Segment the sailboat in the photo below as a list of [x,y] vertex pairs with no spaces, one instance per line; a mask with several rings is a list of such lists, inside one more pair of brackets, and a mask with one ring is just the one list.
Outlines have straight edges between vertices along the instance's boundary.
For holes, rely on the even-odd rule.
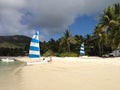
[[40,52],[39,37],[39,33],[40,32],[36,31],[32,38],[29,49],[29,56],[30,62],[27,62],[27,65],[38,64],[42,63],[41,62],[40,57],[41,57]]
[[83,56],[85,55],[84,47],[84,43],[82,43],[80,49],[80,55]]

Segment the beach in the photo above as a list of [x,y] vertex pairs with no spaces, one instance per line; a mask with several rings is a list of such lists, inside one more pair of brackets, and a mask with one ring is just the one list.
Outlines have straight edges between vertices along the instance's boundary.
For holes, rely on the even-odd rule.
[[[120,81],[120,77],[119,79],[120,73],[120,57],[114,58],[108,58],[90,57],[61,57],[63,58],[58,57],[54,57],[51,59],[53,59],[52,63],[46,63],[35,65],[27,65],[22,68],[19,72],[22,78],[21,86],[21,90],[120,90],[120,84],[119,86]],[[19,57],[15,59],[17,59],[21,61],[27,62],[29,58],[25,57]]]

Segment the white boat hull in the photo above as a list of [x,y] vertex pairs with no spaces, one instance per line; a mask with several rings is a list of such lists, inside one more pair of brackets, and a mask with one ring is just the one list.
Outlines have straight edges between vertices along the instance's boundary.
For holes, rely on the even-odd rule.
[[46,61],[37,61],[35,62],[27,62],[27,65],[33,65],[40,64],[49,63]]
[[14,62],[15,60],[7,58],[5,59],[1,59],[2,62]]

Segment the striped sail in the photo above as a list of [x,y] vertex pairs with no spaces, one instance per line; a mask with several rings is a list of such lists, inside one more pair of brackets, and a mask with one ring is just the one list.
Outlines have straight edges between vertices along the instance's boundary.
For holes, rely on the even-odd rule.
[[82,43],[80,49],[80,55],[85,55],[84,47],[84,43]]
[[35,35],[33,35],[30,45],[29,52],[29,58],[39,58],[40,57],[40,53],[39,42],[39,33],[40,32],[36,31]]

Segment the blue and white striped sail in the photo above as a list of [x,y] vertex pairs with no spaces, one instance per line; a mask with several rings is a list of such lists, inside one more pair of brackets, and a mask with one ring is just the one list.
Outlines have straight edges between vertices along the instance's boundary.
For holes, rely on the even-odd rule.
[[29,53],[29,58],[39,58],[40,57],[40,53],[39,42],[39,32],[37,30],[36,32],[33,36],[30,44]]
[[84,47],[84,43],[82,43],[80,49],[80,55],[85,55]]

